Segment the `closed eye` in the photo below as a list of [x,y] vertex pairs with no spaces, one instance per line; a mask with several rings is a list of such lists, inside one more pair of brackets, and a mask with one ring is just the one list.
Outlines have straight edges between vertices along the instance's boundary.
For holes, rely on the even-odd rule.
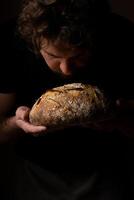
[[61,57],[50,53],[45,51],[45,52],[49,57],[56,58],[61,58]]

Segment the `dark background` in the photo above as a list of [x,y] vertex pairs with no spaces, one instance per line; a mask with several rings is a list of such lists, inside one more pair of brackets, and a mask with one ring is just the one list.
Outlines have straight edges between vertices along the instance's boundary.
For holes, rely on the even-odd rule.
[[[8,180],[8,173],[5,174],[4,172],[7,172],[7,167],[9,164],[10,162],[10,168],[11,168],[15,167],[13,165],[15,159],[10,147],[2,146],[0,144],[0,189],[2,192],[1,187],[2,189],[1,184],[2,182],[2,186],[4,181]],[[22,0],[0,0],[0,23],[4,22],[13,17],[14,17],[18,14]],[[111,2],[112,8],[113,11],[123,16],[124,16],[134,22],[134,0],[108,0]],[[1,191],[0,193],[0,200],[1,198]]]
[[[23,0],[1,0],[0,3],[0,22],[3,22],[15,16],[16,16],[19,11],[20,5],[22,1]],[[113,11],[115,11],[115,12],[128,18],[134,22],[134,0],[109,0],[111,3]]]

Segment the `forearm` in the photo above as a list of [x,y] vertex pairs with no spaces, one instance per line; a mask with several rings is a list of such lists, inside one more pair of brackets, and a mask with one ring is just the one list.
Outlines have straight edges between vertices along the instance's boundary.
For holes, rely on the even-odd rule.
[[14,141],[22,134],[22,130],[21,129],[17,127],[16,122],[16,118],[14,115],[13,117],[5,118],[0,120],[0,143],[4,143],[12,141]]

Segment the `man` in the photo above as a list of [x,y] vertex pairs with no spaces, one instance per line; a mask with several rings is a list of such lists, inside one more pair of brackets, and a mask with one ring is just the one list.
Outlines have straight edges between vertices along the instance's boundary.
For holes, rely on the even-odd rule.
[[[105,0],[101,2],[97,0],[90,1],[86,0],[30,0],[25,2],[24,6],[18,20],[18,28],[20,35],[14,33],[13,24],[3,27],[1,34],[1,58],[5,64],[2,68],[2,73],[0,88],[0,114],[1,118],[0,135],[1,142],[12,141],[16,141],[14,147],[17,154],[16,167],[12,174],[14,180],[7,181],[12,185],[8,198],[20,200],[21,199],[94,199],[98,200],[103,199],[127,199],[132,198],[132,186],[128,167],[126,163],[130,162],[127,158],[129,139],[126,135],[132,135],[134,131],[133,122],[133,113],[134,109],[133,100],[134,99],[132,69],[134,43],[133,38],[134,29],[132,24],[126,20],[110,13],[109,6]],[[40,126],[35,126],[29,123],[28,118],[29,112],[31,107],[37,98],[47,89],[70,82],[82,82],[96,85],[103,90],[105,95],[112,101],[118,114],[111,119],[98,125],[96,130],[92,127],[67,129],[51,133],[47,132],[48,127]],[[32,137],[38,135],[40,137]]]

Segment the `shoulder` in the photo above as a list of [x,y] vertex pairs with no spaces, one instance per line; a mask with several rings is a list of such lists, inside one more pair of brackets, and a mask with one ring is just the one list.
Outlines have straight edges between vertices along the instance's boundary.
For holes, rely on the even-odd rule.
[[101,34],[99,36],[101,48],[108,53],[110,53],[109,52],[114,54],[116,52],[118,53],[118,57],[120,52],[122,52],[121,54],[121,56],[123,52],[126,53],[133,48],[134,48],[134,23],[126,18],[113,13],[110,14],[112,15],[109,15],[102,25],[101,25],[99,33]]
[[[115,13],[111,13],[108,20],[109,20],[110,24],[111,26],[112,24],[112,26],[117,28],[117,30],[124,30],[126,31],[124,32],[130,31],[134,31],[134,23],[127,18],[123,16],[119,15]],[[129,29],[125,30],[126,27],[127,27]]]
[[19,40],[16,33],[16,29],[17,25],[16,24],[16,20],[14,19],[11,20],[4,23],[0,24],[1,29],[0,34],[0,38],[1,46],[0,50],[3,51],[6,49],[10,49],[15,50],[15,47],[19,41]]
[[12,19],[4,23],[0,24],[1,29],[0,34],[0,44],[1,42],[0,50],[2,53],[3,56],[5,52],[8,56],[12,55],[13,57],[17,55],[21,52],[21,55],[23,55],[29,52],[30,52],[28,46],[25,41],[21,38],[18,32],[17,25],[17,19],[15,18],[16,19]]
[[97,66],[102,66],[97,68],[98,72],[99,79],[102,83],[108,92],[109,93],[114,94],[117,96],[132,98],[134,98],[133,87],[134,81],[133,77],[134,55],[134,23],[125,18],[121,16],[115,14],[111,14],[102,28],[101,31],[99,47],[97,50]]
[[134,44],[134,23],[125,17],[112,13],[109,19],[109,23],[108,27],[111,32],[112,35],[111,36],[115,37],[120,41],[122,41],[123,40],[125,44],[125,41],[127,41],[129,45],[129,42],[133,42]]

